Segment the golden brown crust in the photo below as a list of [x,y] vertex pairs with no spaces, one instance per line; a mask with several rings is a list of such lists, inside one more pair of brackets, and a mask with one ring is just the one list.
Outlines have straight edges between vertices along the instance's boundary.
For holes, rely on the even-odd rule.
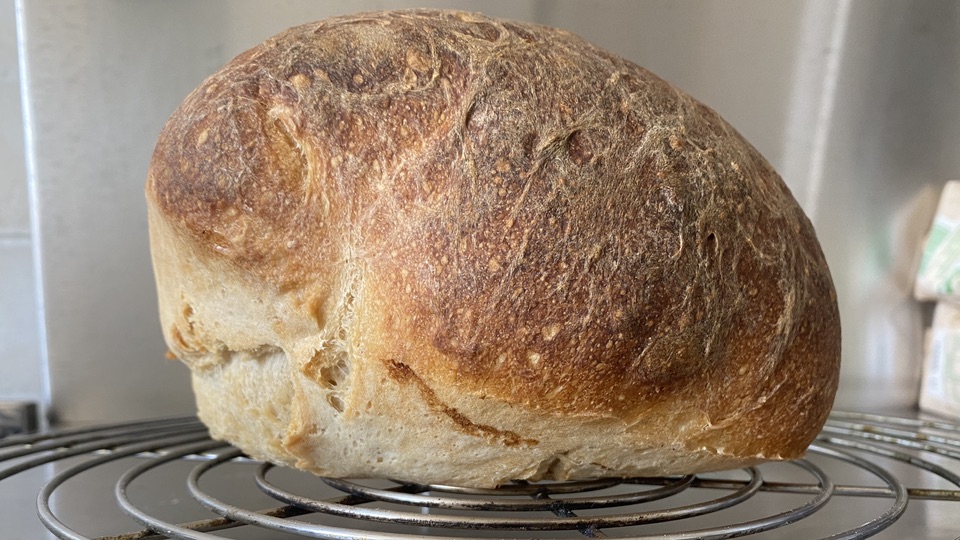
[[[818,432],[833,401],[838,375],[840,328],[832,282],[811,225],[770,164],[716,113],[655,76],[564,31],[454,12],[404,11],[336,18],[290,29],[235,59],[191,94],[161,133],[147,183],[148,201],[156,215],[211,268],[226,265],[292,303],[291,312],[315,322],[321,345],[300,353],[297,347],[311,339],[307,325],[273,322],[276,343],[311,381],[347,355],[351,366],[376,363],[400,385],[412,385],[425,397],[438,389],[523,408],[549,418],[616,419],[629,427],[697,416],[709,429],[686,435],[689,448],[722,448],[741,456],[797,457]],[[438,401],[432,410],[503,444],[538,438],[469,419],[457,407]],[[183,321],[165,327],[173,352],[188,357]],[[188,280],[157,278],[190,295]],[[337,342],[336,353],[319,352],[325,342]],[[171,256],[155,247],[155,258]]]

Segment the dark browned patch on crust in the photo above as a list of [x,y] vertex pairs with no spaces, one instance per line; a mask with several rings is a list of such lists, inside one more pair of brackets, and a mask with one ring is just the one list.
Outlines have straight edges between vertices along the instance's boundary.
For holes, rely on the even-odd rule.
[[392,378],[401,383],[416,385],[421,394],[430,408],[449,417],[462,431],[470,435],[488,438],[497,441],[506,446],[533,446],[538,444],[539,440],[524,438],[511,430],[501,430],[492,426],[475,423],[455,408],[443,403],[436,394],[407,364],[394,360],[389,360],[385,363]]

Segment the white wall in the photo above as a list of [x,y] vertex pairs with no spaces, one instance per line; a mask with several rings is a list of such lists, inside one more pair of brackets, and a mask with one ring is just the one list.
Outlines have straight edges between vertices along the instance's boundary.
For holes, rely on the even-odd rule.
[[[837,281],[844,324],[844,406],[869,407],[910,404],[915,391],[922,309],[909,298],[909,259],[936,186],[958,173],[960,8],[954,1],[862,2],[816,0],[654,1],[502,1],[420,2],[416,5],[457,7],[562,26],[652,69],[719,111],[769,158],[811,214]],[[142,185],[155,138],[166,117],[195,85],[234,55],[287,26],[337,13],[414,5],[410,2],[186,1],[59,0],[25,3],[23,27],[32,184],[37,209],[33,240],[41,265],[46,341],[52,411],[65,421],[105,420],[192,412],[186,368],[164,360],[148,252]],[[1,176],[2,187],[13,186],[11,200],[13,232],[1,238],[3,280],[29,285],[29,228],[24,226],[22,179]],[[0,327],[21,323],[38,305],[31,296],[2,289]],[[36,344],[13,359],[30,379],[16,388],[42,389]],[[15,346],[18,339],[36,340],[36,327],[0,334],[0,349]],[[16,131],[4,108],[3,129]],[[856,389],[880,387],[888,391],[863,393]],[[10,392],[0,380],[0,399]]]
[[42,403],[44,399],[43,372],[40,349],[39,323],[35,293],[28,197],[28,187],[24,155],[16,32],[15,6],[13,2],[0,2],[0,400],[22,400]]

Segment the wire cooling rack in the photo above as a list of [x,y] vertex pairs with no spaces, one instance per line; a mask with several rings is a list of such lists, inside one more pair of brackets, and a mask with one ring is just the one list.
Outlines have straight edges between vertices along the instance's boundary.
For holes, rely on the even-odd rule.
[[[956,519],[950,539],[960,532],[960,425],[942,420],[907,418],[835,411],[805,459],[784,463],[773,463],[731,472],[691,476],[532,483],[520,482],[490,490],[381,481],[332,480],[251,460],[231,446],[212,440],[196,418],[173,418],[58,431],[46,434],[0,438],[0,493],[16,476],[40,469],[46,471],[35,496],[38,519],[58,538],[112,540],[246,538],[408,539],[413,537],[456,538],[470,537],[715,539],[748,536],[759,538],[867,538],[895,528],[911,502],[933,503],[942,523]],[[126,531],[97,531],[97,512],[123,514],[132,527]],[[99,479],[100,492],[81,483],[90,474]],[[892,537],[907,538],[904,530]]]

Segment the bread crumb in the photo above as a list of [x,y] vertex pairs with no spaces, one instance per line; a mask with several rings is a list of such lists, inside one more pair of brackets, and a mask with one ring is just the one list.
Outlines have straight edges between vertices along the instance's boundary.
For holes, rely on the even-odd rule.
[[542,329],[542,333],[543,337],[546,341],[550,341],[554,339],[561,329],[561,325],[558,323],[553,323]]
[[302,89],[310,86],[311,80],[305,75],[301,73],[296,73],[287,80],[297,89]]
[[406,62],[409,67],[416,71],[426,71],[430,66],[430,62],[421,51],[415,48],[409,48],[406,53]]

